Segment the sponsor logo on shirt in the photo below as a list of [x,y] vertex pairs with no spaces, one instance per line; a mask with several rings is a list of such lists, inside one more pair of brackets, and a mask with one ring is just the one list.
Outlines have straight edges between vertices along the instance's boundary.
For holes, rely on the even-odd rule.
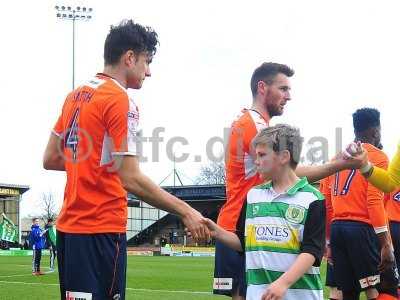
[[255,225],[255,236],[256,242],[275,242],[282,243],[289,242],[291,238],[291,232],[289,228],[285,226],[272,224],[266,224],[262,225]]
[[128,111],[128,118],[135,119],[135,120],[139,120],[139,114],[137,112],[133,111]]

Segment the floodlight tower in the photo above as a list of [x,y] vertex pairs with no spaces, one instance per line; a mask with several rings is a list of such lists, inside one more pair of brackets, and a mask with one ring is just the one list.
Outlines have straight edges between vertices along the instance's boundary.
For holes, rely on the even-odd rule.
[[75,83],[75,21],[90,21],[93,17],[93,8],[84,7],[78,6],[75,7],[63,5],[56,5],[55,8],[57,12],[56,15],[58,19],[63,20],[72,21],[72,89],[74,89]]

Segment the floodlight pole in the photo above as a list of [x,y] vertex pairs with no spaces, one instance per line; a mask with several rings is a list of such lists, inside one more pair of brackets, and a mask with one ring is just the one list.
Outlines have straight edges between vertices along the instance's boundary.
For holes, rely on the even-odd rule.
[[[72,56],[72,90],[74,90],[75,84],[75,15],[72,20]],[[72,12],[75,13],[75,11]]]
[[57,12],[56,17],[62,20],[72,20],[72,89],[76,88],[75,87],[75,20],[81,20],[88,21],[92,19],[93,8],[82,7],[78,6],[74,7],[62,5],[56,5],[55,8]]

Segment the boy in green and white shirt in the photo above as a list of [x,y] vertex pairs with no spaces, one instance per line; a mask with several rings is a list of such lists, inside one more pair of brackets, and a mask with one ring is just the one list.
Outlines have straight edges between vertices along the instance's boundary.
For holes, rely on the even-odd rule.
[[271,178],[270,182],[256,187],[250,190],[247,196],[247,204],[238,223],[236,234],[223,229],[207,218],[205,221],[213,236],[230,247],[239,251],[245,249],[246,261],[247,294],[246,300],[299,300],[323,300],[323,294],[319,268],[323,254],[325,243],[325,208],[324,199],[321,193],[307,182],[306,178],[299,179],[294,171],[300,158],[302,142],[298,129],[283,124],[263,129],[253,140],[256,156],[256,165],[259,173],[265,178]]

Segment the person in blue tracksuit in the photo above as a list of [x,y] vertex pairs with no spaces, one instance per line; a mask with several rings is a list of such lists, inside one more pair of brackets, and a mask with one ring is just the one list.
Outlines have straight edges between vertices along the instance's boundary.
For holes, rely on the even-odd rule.
[[40,265],[42,253],[42,249],[44,248],[45,244],[45,240],[44,235],[46,231],[42,230],[39,225],[39,219],[37,218],[33,218],[32,221],[31,231],[30,238],[32,246],[33,253],[32,262],[32,275],[44,275],[44,274],[40,269]]

